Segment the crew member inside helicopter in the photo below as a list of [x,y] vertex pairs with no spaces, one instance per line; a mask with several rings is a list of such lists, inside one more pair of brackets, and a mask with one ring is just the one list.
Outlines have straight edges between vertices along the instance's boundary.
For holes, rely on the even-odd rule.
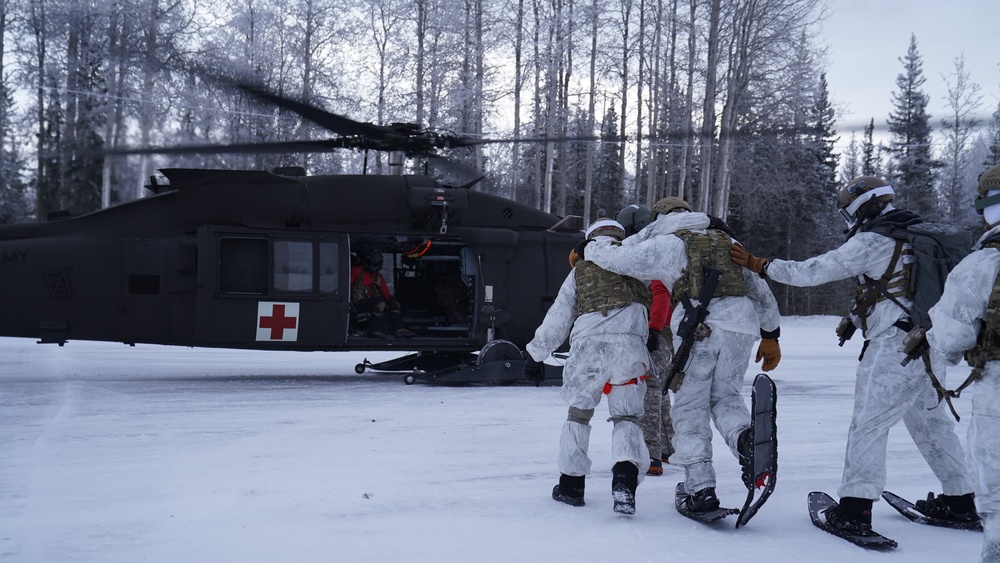
[[351,318],[354,328],[365,333],[368,338],[385,338],[387,334],[392,334],[399,338],[412,338],[415,334],[402,326],[402,317],[400,304],[390,290],[382,273],[383,255],[379,249],[369,248],[359,253],[359,263],[352,267],[350,275],[351,283]]

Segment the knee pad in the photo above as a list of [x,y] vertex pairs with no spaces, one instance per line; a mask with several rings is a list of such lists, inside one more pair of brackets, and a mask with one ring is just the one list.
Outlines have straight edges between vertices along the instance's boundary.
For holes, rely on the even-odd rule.
[[584,425],[588,425],[594,414],[594,409],[581,409],[570,406],[568,412],[567,421],[574,422]]

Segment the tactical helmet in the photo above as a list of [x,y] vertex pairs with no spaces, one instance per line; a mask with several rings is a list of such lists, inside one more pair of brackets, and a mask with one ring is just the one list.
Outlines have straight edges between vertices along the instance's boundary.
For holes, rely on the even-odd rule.
[[689,212],[693,210],[687,202],[677,197],[665,197],[656,202],[653,206],[652,209],[651,219],[656,219],[660,214],[664,215],[677,210],[682,209]]
[[620,223],[614,220],[606,218],[600,218],[589,227],[586,232],[586,238],[591,240],[599,236],[611,236],[621,241],[625,236],[625,230]]
[[838,207],[842,215],[849,225],[877,216],[894,197],[894,191],[891,186],[881,179],[870,176],[862,176],[852,180],[842,187],[838,194]]
[[631,204],[622,209],[616,216],[616,220],[624,227],[626,236],[631,236],[644,228],[650,222],[651,216],[650,210],[645,206],[638,204]]
[[361,265],[367,270],[371,272],[379,272],[383,265],[383,256],[380,250],[374,249],[369,249],[362,254]]
[[990,194],[991,191],[1000,191],[1000,165],[996,165],[984,171],[979,177],[977,189],[978,195],[975,204],[975,208],[979,213],[983,213],[984,209],[993,205],[1000,203],[1000,193]]

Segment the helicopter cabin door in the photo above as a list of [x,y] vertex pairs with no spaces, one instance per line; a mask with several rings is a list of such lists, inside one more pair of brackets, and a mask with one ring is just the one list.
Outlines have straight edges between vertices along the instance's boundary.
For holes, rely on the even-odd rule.
[[195,332],[197,345],[266,349],[322,350],[335,348],[345,342],[347,332],[350,260],[346,237],[335,233],[297,233],[293,231],[267,231],[206,226],[199,229],[199,283]]

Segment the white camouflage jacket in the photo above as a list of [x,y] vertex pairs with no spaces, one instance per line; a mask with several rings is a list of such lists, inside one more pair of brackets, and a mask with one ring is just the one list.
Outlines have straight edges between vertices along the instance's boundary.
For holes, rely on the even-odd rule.
[[[622,342],[631,342],[638,351],[632,360],[636,362],[646,362],[645,345],[648,329],[648,311],[645,305],[636,303],[608,311],[606,316],[599,312],[586,313],[578,316],[577,287],[575,277],[576,269],[573,269],[564,281],[555,300],[545,316],[541,325],[537,328],[533,339],[526,346],[526,350],[536,361],[543,361],[569,337],[571,349],[576,350],[580,348],[577,344],[582,340],[593,337],[603,340]],[[639,374],[627,372],[628,377],[634,377]],[[585,361],[613,360],[596,358]],[[572,371],[573,366],[568,363],[566,367]],[[613,370],[620,366],[608,366]]]
[[944,291],[938,303],[928,311],[933,326],[926,335],[932,348],[941,353],[950,365],[958,364],[965,351],[974,348],[994,283],[1000,268],[1000,252],[994,249],[981,247],[983,241],[1000,233],[1000,227],[994,227],[983,235],[976,244],[973,252],[961,261],[948,276]]
[[[704,233],[710,221],[706,214],[697,212],[682,212],[661,215],[638,233],[625,239],[620,246],[613,245],[611,237],[599,237],[586,247],[585,257],[605,269],[642,280],[661,280],[673,294],[675,284],[688,264],[684,242],[673,233],[684,229]],[[776,301],[765,281],[745,268],[743,272],[748,292],[747,296],[722,297],[711,301],[706,322],[710,327],[733,332],[758,335],[761,330],[772,331],[779,327],[780,318]],[[670,323],[675,335],[684,314],[684,307],[679,303],[673,313]],[[698,305],[697,299],[691,299],[692,305]]]
[[[771,260],[767,270],[767,277],[781,283],[803,287],[809,287],[862,275],[867,275],[877,280],[883,276],[890,263],[897,241],[887,236],[869,232],[858,232],[839,247],[823,254],[803,261]],[[899,306],[889,299],[877,302],[867,320],[868,331],[863,335],[868,339],[876,338],[906,314]],[[908,308],[912,308],[911,298],[899,297],[899,302]],[[895,270],[900,271],[908,257],[900,257]]]

